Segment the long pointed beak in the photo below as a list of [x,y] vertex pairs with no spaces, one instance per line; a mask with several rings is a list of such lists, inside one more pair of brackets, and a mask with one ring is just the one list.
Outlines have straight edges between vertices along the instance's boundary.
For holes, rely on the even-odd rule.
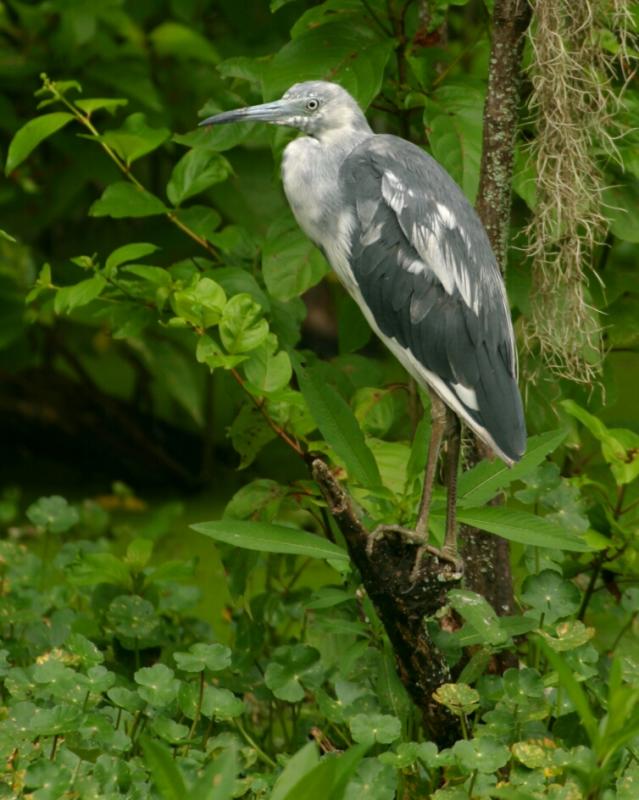
[[281,123],[296,113],[295,102],[290,100],[280,100],[273,102],[227,111],[210,117],[200,122],[198,126],[204,126],[237,122],[247,122],[262,121],[272,123]]

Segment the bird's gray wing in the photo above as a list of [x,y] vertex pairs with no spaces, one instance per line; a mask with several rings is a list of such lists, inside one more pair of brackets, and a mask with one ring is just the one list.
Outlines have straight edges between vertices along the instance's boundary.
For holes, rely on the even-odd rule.
[[517,364],[513,332],[503,283],[485,231],[476,213],[449,175],[421,149],[394,136],[373,136],[356,147],[343,163],[340,176],[345,198],[353,213],[349,261],[365,311],[391,346],[416,378],[431,385],[466,422],[507,461],[517,461],[524,452],[526,435],[520,394],[517,385]]

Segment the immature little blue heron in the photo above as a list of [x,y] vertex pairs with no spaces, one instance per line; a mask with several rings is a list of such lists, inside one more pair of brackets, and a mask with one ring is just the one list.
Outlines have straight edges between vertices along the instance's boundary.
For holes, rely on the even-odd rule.
[[[397,529],[419,544],[415,573],[425,550],[458,565],[455,517],[457,463],[459,456],[459,416],[508,466],[519,460],[525,450],[526,434],[521,400],[517,384],[517,356],[505,288],[485,230],[460,188],[437,162],[417,146],[396,136],[374,134],[355,100],[340,85],[315,80],[294,85],[277,101],[217,114],[199,124],[206,125],[246,121],[261,121],[296,128],[307,134],[291,142],[284,151],[282,174],[285,193],[300,227],[322,251],[376,333],[419,384],[427,388],[431,395],[432,429],[421,503],[414,532],[393,526],[381,527],[376,533]],[[448,501],[444,546],[440,551],[428,544],[428,516],[439,451],[444,435],[449,437],[447,456]]]

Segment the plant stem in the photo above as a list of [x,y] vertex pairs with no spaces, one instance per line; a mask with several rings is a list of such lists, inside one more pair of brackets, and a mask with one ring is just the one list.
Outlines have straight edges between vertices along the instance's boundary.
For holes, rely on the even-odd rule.
[[239,719],[235,718],[234,722],[239,731],[250,746],[254,748],[258,756],[263,762],[272,767],[276,767],[277,766],[276,762],[265,753],[245,729]]

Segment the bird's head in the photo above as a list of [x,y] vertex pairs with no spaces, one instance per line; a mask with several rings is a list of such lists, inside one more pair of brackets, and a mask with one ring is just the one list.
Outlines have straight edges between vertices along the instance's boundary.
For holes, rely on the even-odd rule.
[[325,133],[342,129],[370,131],[365,117],[359,106],[347,91],[337,84],[323,81],[309,81],[293,85],[279,100],[259,105],[232,110],[207,118],[199,124],[203,126],[245,121],[249,122],[260,121],[296,128],[312,136],[318,137]]

